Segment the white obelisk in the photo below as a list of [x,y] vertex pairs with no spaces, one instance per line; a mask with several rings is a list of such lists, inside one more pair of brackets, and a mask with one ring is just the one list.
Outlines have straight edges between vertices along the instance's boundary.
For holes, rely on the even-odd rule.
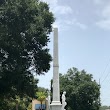
[[51,110],[61,110],[60,94],[59,83],[59,69],[58,54],[58,28],[54,28],[53,32],[54,30],[54,42],[53,57],[53,97],[52,102],[50,108],[51,106]]

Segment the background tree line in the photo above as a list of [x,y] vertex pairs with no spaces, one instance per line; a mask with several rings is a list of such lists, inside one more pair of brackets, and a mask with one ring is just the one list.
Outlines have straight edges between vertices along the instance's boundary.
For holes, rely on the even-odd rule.
[[102,106],[101,105],[100,110],[106,110],[110,109],[110,106],[108,106],[104,105],[106,106]]
[[[62,96],[63,91],[66,91],[66,101],[67,103],[66,110],[99,110],[101,104],[99,99],[100,95],[100,86],[93,78],[92,74],[88,74],[85,70],[79,71],[77,68],[73,67],[68,70],[66,74],[60,74],[60,93]],[[51,92],[52,90],[52,79],[51,81]]]

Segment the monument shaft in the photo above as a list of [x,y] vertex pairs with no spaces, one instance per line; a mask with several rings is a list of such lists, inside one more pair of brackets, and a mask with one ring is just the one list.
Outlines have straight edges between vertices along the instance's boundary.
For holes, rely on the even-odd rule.
[[54,28],[54,45],[53,58],[53,102],[56,101],[60,102],[60,96],[59,83],[59,68],[58,55],[58,28]]
[[58,55],[58,29],[56,28],[54,28],[54,47],[53,51],[54,49],[53,54],[53,98],[52,102],[50,106],[50,110],[61,110],[62,105],[61,105],[60,101],[60,97],[59,82],[59,70]]

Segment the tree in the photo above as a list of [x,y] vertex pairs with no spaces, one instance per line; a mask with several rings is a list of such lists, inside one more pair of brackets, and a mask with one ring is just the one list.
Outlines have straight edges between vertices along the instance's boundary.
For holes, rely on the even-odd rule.
[[3,104],[1,105],[0,106],[0,110],[26,110],[32,101],[32,98],[31,98],[27,96],[23,96],[25,97],[21,98],[18,96],[16,96],[15,100],[14,98],[6,99],[8,98],[4,99],[3,103],[0,102],[0,104]]
[[95,80],[93,80],[93,78],[91,74],[87,74],[84,70],[80,71],[79,72],[77,68],[73,68],[68,70],[67,74],[62,75],[61,73],[60,76],[60,82],[61,94],[64,91],[66,91],[67,94],[66,95],[67,107],[66,105],[67,110],[99,110],[100,104],[99,98],[100,94],[100,90],[99,92],[100,87],[99,86]]
[[38,87],[38,92],[43,92],[47,93],[47,91],[50,91],[46,88],[42,87]]
[[53,14],[49,11],[49,8],[47,4],[38,0],[2,0],[0,3],[0,98],[2,99],[6,98],[15,97],[15,95],[19,95],[20,97],[26,94],[32,97],[34,97],[35,92],[34,88],[36,88],[36,84],[37,84],[36,80],[34,78],[32,70],[33,71],[37,73],[35,74],[43,74],[48,71],[50,67],[51,55],[49,54],[49,50],[47,47],[49,40],[49,35],[52,30],[52,24],[54,20]]
[[46,93],[44,92],[37,92],[36,96],[37,94],[37,101],[38,99],[41,103],[41,110],[42,110],[42,103],[46,98]]
[[27,109],[28,110],[32,110],[32,103],[30,103]]
[[110,109],[110,106],[102,106],[101,105],[100,110],[106,110]]

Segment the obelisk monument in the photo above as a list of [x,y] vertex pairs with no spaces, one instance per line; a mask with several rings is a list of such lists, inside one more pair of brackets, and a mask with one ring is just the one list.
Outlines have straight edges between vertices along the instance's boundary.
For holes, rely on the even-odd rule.
[[59,81],[59,69],[58,54],[58,28],[55,28],[53,29],[54,33],[54,43],[53,48],[54,46],[53,53],[53,97],[52,102],[50,106],[50,109],[53,110],[61,110],[60,94]]

